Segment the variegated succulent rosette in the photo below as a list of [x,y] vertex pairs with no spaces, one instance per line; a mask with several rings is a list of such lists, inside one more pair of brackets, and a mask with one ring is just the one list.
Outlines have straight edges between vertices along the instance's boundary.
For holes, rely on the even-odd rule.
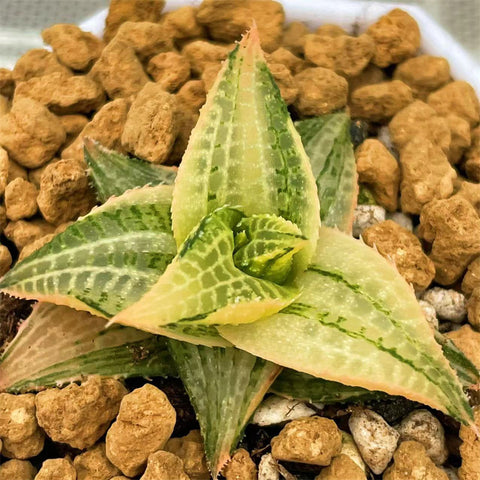
[[[341,112],[293,123],[263,57],[256,30],[252,29],[230,54],[209,93],[178,171],[114,153],[93,142],[86,142],[86,158],[99,202],[103,203],[12,269],[1,281],[0,288],[10,294],[39,301],[31,317],[1,358],[0,390],[21,391],[68,382],[93,373],[108,376],[181,376],[198,416],[211,471],[216,476],[238,442],[254,410],[269,389],[281,395],[327,403],[338,400],[339,391],[345,400],[397,394],[435,408],[466,424],[472,424],[472,412],[462,388],[478,381],[478,371],[455,347],[427,324],[412,289],[389,262],[349,234],[357,195],[356,171],[347,113]],[[139,349],[149,354],[136,359]]]

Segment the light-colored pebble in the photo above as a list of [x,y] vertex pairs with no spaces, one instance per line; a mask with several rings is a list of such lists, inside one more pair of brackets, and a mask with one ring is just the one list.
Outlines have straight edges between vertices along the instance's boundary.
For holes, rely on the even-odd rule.
[[[477,406],[473,408],[475,425],[473,429],[472,426],[461,425],[459,433],[459,437],[462,442],[459,447],[459,451],[461,458],[461,464],[458,470],[458,476],[460,480],[478,480],[480,476],[480,440],[478,437],[478,429],[480,426],[480,407]],[[473,347],[478,350],[478,343]]]
[[8,461],[3,462],[0,466],[0,480],[33,480],[37,471],[36,469],[29,461],[13,459]]
[[380,415],[373,411],[366,409],[358,409],[353,412],[349,420],[349,426],[356,444],[365,462],[375,474],[379,474],[383,472],[392,458],[396,448],[400,434],[383,419]]
[[342,444],[341,439],[341,434],[336,424],[332,420],[322,417],[314,417],[297,419],[290,422],[286,425],[278,435],[271,440],[272,451],[272,455],[275,459],[280,460],[324,466],[329,465],[333,457],[340,453]]
[[122,400],[117,418],[108,431],[106,438],[106,455],[112,464],[119,468],[124,475],[134,477],[141,474],[145,469],[149,455],[162,450],[172,433],[176,422],[176,414],[175,410],[164,393],[152,384],[146,384],[126,395]]
[[342,448],[340,453],[349,456],[351,460],[357,464],[365,473],[367,468],[365,463],[355,442],[352,436],[346,432],[342,431]]
[[44,461],[41,468],[35,478],[35,480],[76,480],[77,477],[75,469],[69,460],[64,458],[57,458],[55,459],[49,459]]
[[73,383],[63,389],[51,388],[38,393],[35,398],[36,412],[38,423],[53,441],[67,444],[75,448],[84,449],[91,447],[102,437],[112,421],[118,414],[121,399],[127,392],[126,388],[118,381],[111,378],[101,378],[97,376],[91,376],[80,385]]
[[75,457],[73,462],[76,472],[76,480],[106,480],[116,475],[120,475],[120,472],[108,459],[105,452],[106,448],[104,442],[97,442],[94,446]]
[[184,470],[183,461],[175,455],[169,452],[160,450],[149,455],[147,466],[144,473],[139,480],[190,480],[190,477],[186,475]]
[[401,212],[392,212],[394,213],[387,212],[386,217],[387,220],[391,220],[410,231],[413,231],[413,224],[411,216]]
[[358,205],[355,209],[354,213],[353,230],[353,236],[357,238],[360,236],[365,229],[380,222],[385,221],[386,217],[386,212],[385,208],[377,205]]
[[430,303],[434,308],[439,319],[449,321],[456,323],[461,323],[466,317],[467,313],[466,300],[463,294],[452,289],[446,289],[439,287],[435,287],[428,290],[423,294],[422,299]]
[[183,437],[176,437],[169,440],[163,448],[163,450],[174,454],[181,458],[184,464],[185,473],[194,479],[203,480],[210,479],[210,476],[206,461],[205,451],[203,439],[199,430],[191,430],[189,434]]
[[402,441],[394,454],[394,463],[387,469],[383,475],[383,480],[448,480],[446,473],[435,465],[431,458],[427,455],[423,445],[414,441]]
[[299,418],[309,417],[315,415],[315,411],[307,406],[306,404],[297,400],[286,399],[275,395],[272,395],[263,401],[256,410],[251,423],[263,426],[276,425]]
[[279,480],[280,476],[277,463],[270,453],[263,455],[260,461],[258,468],[258,480]]
[[422,444],[425,448],[427,455],[438,465],[442,465],[446,460],[448,456],[448,452],[446,446],[444,430],[440,422],[428,410],[420,409],[412,412],[408,415],[402,421],[396,428],[400,435],[400,441],[414,440]]
[[32,394],[16,395],[4,393],[0,395],[0,436],[2,439],[2,448],[1,452],[4,457],[24,460],[38,455],[43,449],[45,436],[43,431],[39,426],[35,414],[35,396]]
[[227,480],[257,480],[257,469],[255,464],[248,453],[245,449],[240,448],[234,452],[229,462],[225,466],[221,473],[225,478]]
[[367,480],[366,474],[351,458],[346,455],[340,454],[332,459],[331,464],[322,470],[315,480]]
[[436,311],[434,307],[428,302],[424,300],[419,300],[419,304],[425,316],[425,318],[431,327],[438,330],[439,326],[439,322],[436,315]]

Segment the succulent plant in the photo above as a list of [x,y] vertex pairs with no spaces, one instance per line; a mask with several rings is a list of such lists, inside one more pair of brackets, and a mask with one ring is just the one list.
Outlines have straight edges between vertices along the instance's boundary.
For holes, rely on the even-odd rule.
[[[132,167],[131,183],[121,171],[138,160],[119,157],[109,173],[106,158],[113,154],[89,143],[87,157],[100,201],[134,187],[89,213],[10,271],[1,281],[0,288],[8,293],[82,310],[117,323],[174,339],[167,341],[178,372],[189,393],[199,419],[211,471],[216,476],[236,444],[250,415],[283,366],[296,371],[294,385],[311,384],[311,376],[320,378],[319,389],[328,381],[344,384],[353,396],[366,394],[365,390],[406,397],[442,411],[467,424],[472,424],[472,413],[458,376],[443,353],[421,311],[413,291],[392,265],[365,244],[334,228],[349,232],[357,191],[355,169],[347,115],[341,113],[297,124],[310,157],[310,161],[262,55],[256,30],[252,30],[232,52],[220,72],[193,131],[173,186],[162,185],[165,172],[141,163]],[[444,351],[456,359],[463,380],[479,378],[462,356],[444,345]],[[115,175],[123,176],[116,186]],[[8,355],[14,357],[14,344]]]

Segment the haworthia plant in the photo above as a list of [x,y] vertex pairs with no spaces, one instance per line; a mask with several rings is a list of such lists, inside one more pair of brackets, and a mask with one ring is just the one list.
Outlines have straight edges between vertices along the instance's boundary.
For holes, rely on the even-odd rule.
[[34,390],[48,386],[57,386],[80,379],[91,374],[124,378],[134,376],[176,376],[176,370],[171,358],[164,338],[131,328],[116,325],[106,328],[106,320],[66,307],[45,303],[35,305],[32,313],[0,359],[0,391],[18,392]]
[[[223,207],[206,216],[180,247],[178,254],[154,286],[138,301],[114,317],[113,321],[143,329],[151,330],[151,325],[166,325],[170,324],[191,325],[199,324],[216,325],[231,323],[249,323],[280,310],[292,302],[299,292],[296,288],[281,285],[249,275],[235,265],[234,258],[235,239],[234,230],[244,217],[240,211],[229,207]],[[241,257],[241,261],[262,269],[266,265],[274,265],[271,260],[277,260],[281,265],[283,256],[289,257],[290,250],[305,242],[304,238],[292,234],[284,239],[284,244],[280,250],[277,242],[258,242],[250,249],[245,246],[246,254],[256,255],[250,259],[245,256]],[[288,227],[288,223],[279,217],[264,216],[255,221],[256,231],[271,233],[271,222]]]
[[313,403],[329,404],[342,403],[361,403],[370,400],[384,399],[389,397],[384,392],[372,391],[359,387],[350,386],[337,382],[323,379],[287,368],[282,371],[269,390],[278,395],[288,398],[296,399]]
[[242,436],[245,427],[256,408],[280,371],[281,367],[234,348],[209,348],[171,340],[169,345],[179,373],[195,409],[204,441],[206,454],[210,469],[215,479],[223,466],[228,460],[232,451]]
[[137,158],[132,158],[117,152],[107,149],[97,142],[90,139],[85,139],[84,157],[90,171],[89,172],[95,188],[99,202],[103,203],[113,196],[119,196],[130,189],[147,185],[171,185],[175,182],[177,168],[160,165],[155,165]]
[[105,318],[109,318],[136,301],[152,286],[177,253],[171,232],[170,211],[172,186],[158,186],[130,191],[119,198],[114,198],[70,226],[47,244],[22,261],[1,280],[1,289],[14,295],[70,306]]
[[[176,248],[171,229],[170,211],[172,187],[163,185],[132,190],[119,197],[113,198],[70,226],[47,244],[21,262],[2,279],[0,288],[15,295],[72,307],[108,319],[137,301],[154,285],[176,254]],[[188,325],[176,325],[170,328],[151,324],[146,330],[156,333],[208,345],[229,346],[228,342],[220,338],[214,329],[206,327],[193,329]]]
[[356,166],[352,143],[350,137],[350,119],[346,113],[336,113],[299,121],[294,124],[300,134],[306,152],[310,158],[313,174],[316,180],[320,205],[320,210],[322,225],[338,228],[343,231],[351,231],[358,188]]
[[[289,398],[294,398],[311,402],[327,404],[336,403],[356,403],[376,399],[384,399],[389,397],[383,392],[367,390],[363,388],[344,385],[338,382],[330,381],[290,369],[284,369],[270,389],[274,393]],[[480,382],[479,372],[473,363],[456,347],[452,341],[439,332],[435,331],[435,339],[442,348],[444,355],[447,359],[465,388],[470,387]]]
[[366,185],[362,184],[359,185],[359,190],[357,200],[357,204],[360,205],[377,205],[377,203],[371,191]]
[[[46,246],[7,275],[0,286],[33,295],[32,290],[47,294],[49,299],[109,316],[116,308],[116,321],[133,322],[128,308],[137,302],[131,314],[150,308],[154,313],[148,321],[136,326],[167,335],[181,328],[184,340],[197,341],[195,334],[200,323],[215,323],[219,332],[240,349],[274,363],[341,384],[405,396],[446,412],[465,423],[472,423],[472,414],[460,382],[446,360],[420,310],[413,292],[394,268],[374,250],[333,229],[323,228],[315,251],[320,217],[315,180],[308,159],[262,56],[256,31],[243,40],[226,62],[204,106],[177,177],[172,203],[173,231],[178,252],[162,277],[160,272],[150,287],[134,295],[127,290],[128,302],[122,294],[112,305],[106,283],[102,292],[82,289],[83,281],[72,286],[68,276],[55,278],[58,262],[49,263],[55,252]],[[326,222],[347,231],[355,197],[352,178],[345,169],[339,178],[334,166],[352,164],[351,148],[340,149],[340,139],[350,146],[343,121],[338,120],[336,134],[327,133],[333,145],[320,155],[322,141],[312,135],[320,161],[312,163],[328,181],[320,182],[320,196],[326,203],[322,216]],[[132,254],[106,257],[85,232],[67,248],[74,255],[88,243],[80,268],[115,265],[122,271],[132,268],[121,280],[128,285],[142,247],[128,251]],[[241,406],[231,423],[217,426],[224,431],[211,434],[220,439],[208,456],[223,459],[235,440],[230,434],[243,419],[237,415],[250,403],[248,388],[239,399],[228,386],[225,390],[217,388],[216,413],[235,400]],[[222,379],[231,368],[223,359],[236,349],[203,349],[201,362],[175,361],[183,377],[197,378],[204,369]],[[133,199],[150,196],[145,193],[159,187],[145,187],[106,203],[100,210],[112,208],[112,202],[124,202],[122,209],[129,211]],[[205,435],[212,429],[211,412],[199,402],[196,407]],[[167,318],[158,319],[157,314],[164,315],[154,297],[173,287],[178,287],[167,300]],[[270,231],[272,224],[278,232],[274,242],[258,241],[259,227]],[[238,275],[239,283],[213,276],[227,270]],[[234,373],[251,381],[252,369],[246,364]],[[291,222],[293,237],[287,241],[286,231],[277,227],[284,221]],[[249,324],[237,325],[267,315],[287,304],[283,311]],[[121,208],[113,215],[106,215],[106,224],[122,215]],[[252,398],[262,394],[265,383],[259,382]],[[264,216],[263,224],[255,225],[255,215]],[[156,207],[151,205],[146,215],[155,216]],[[56,291],[59,285],[67,285],[66,293]],[[212,326],[202,326],[213,339]],[[208,384],[202,384],[202,392],[210,392]],[[192,399],[200,394],[191,387]],[[342,176],[349,179],[344,190]],[[108,263],[97,264],[97,256]],[[186,292],[187,306],[181,305]],[[271,260],[274,268],[265,268]],[[137,218],[136,206],[131,214]],[[301,296],[295,298],[298,286]]]
[[237,347],[281,365],[319,377],[345,384],[407,397],[447,413],[465,423],[472,422],[472,413],[460,382],[442,353],[410,287],[387,260],[361,242],[333,229],[322,227],[316,254],[307,271],[298,280],[304,290],[298,300],[280,313],[247,326],[224,326],[219,328],[220,333]]
[[435,339],[442,348],[444,354],[451,366],[457,373],[459,379],[466,388],[480,383],[480,372],[476,367],[452,341],[441,333],[435,330]]
[[298,272],[306,267],[315,247],[319,224],[319,207],[315,184],[308,158],[283,100],[264,59],[256,29],[252,29],[229,56],[208,95],[197,124],[191,135],[189,143],[178,172],[172,205],[172,218],[174,235],[178,246],[182,244],[195,226],[210,212],[226,205],[242,207],[242,211],[247,217],[256,214],[273,214],[295,223],[309,243],[294,259],[294,270]]

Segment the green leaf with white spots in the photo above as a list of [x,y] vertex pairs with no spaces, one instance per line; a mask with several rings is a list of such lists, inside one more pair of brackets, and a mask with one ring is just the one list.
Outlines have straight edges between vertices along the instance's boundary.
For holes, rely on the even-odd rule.
[[9,294],[73,307],[105,318],[109,318],[136,301],[154,284],[176,254],[176,248],[171,232],[170,210],[172,187],[158,186],[129,191],[120,197],[114,198],[70,226],[47,244],[19,263],[2,278],[0,288]]
[[29,391],[51,386],[59,386],[82,378],[88,375],[97,375],[123,378],[135,376],[176,376],[176,370],[164,338],[131,328],[115,325],[106,328],[107,323],[104,319],[66,307],[40,302],[34,309],[0,359],[0,391],[17,392]]
[[457,376],[442,353],[410,287],[387,260],[361,242],[335,230],[322,227],[316,253],[308,270],[297,279],[303,290],[299,298],[280,313],[248,325],[218,327],[220,333],[237,347],[283,366],[318,377],[347,385],[399,395],[425,404],[442,411],[465,423],[472,423],[472,412]]
[[168,345],[197,416],[204,442],[207,459],[210,469],[215,479],[225,463],[230,459],[230,455],[237,445],[250,418],[280,371],[281,367],[234,348],[208,348],[170,340]]
[[174,235],[178,246],[183,243],[194,227],[209,213],[226,205],[239,206],[247,217],[257,214],[274,214],[294,223],[308,240],[307,246],[294,257],[294,272],[305,269],[315,248],[319,224],[319,208],[316,188],[309,161],[285,104],[267,66],[261,50],[256,29],[252,29],[229,56],[208,95],[178,171],[172,206],[172,218]]
[[146,185],[156,186],[157,185],[173,185],[176,177],[177,168],[160,165],[155,165],[137,158],[132,158],[117,152],[107,149],[97,142],[90,139],[85,139],[85,149],[84,147],[85,160],[89,168],[89,173],[96,191],[98,200],[102,203],[106,202],[111,196],[119,196],[128,190],[138,187],[142,187]]
[[295,124],[311,162],[313,174],[316,180],[320,205],[320,213],[322,224],[329,227],[335,227],[348,233],[352,231],[353,213],[355,207],[358,188],[357,181],[356,164],[350,134],[350,117],[345,113],[334,113],[319,117],[298,121]]
[[[251,322],[280,310],[293,301],[298,294],[297,289],[291,286],[278,285],[270,281],[256,278],[245,273],[235,265],[233,256],[235,244],[234,231],[244,217],[239,210],[229,207],[223,207],[206,216],[180,247],[178,254],[153,287],[137,302],[114,317],[112,321],[151,331],[154,325],[218,325],[228,323],[234,324]],[[269,227],[269,217],[263,216],[263,221],[258,223],[258,228]],[[294,236],[290,238],[293,245],[298,244],[298,239]],[[262,251],[268,259],[268,251],[264,246]],[[272,247],[276,249],[278,244],[274,243]]]

